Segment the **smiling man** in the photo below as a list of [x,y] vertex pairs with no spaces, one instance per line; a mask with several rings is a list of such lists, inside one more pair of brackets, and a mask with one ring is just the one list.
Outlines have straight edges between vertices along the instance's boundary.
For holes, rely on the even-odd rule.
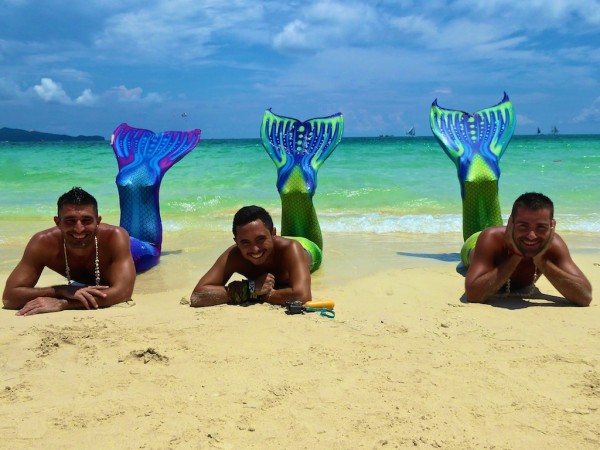
[[[210,306],[227,303],[237,304],[249,301],[262,301],[281,306],[290,300],[300,300],[304,303],[311,300],[311,266],[315,259],[320,259],[320,250],[306,239],[298,238],[286,238],[278,236],[271,217],[266,210],[258,206],[245,206],[234,215],[233,230],[235,244],[228,248],[217,260],[211,268],[199,281],[192,294],[190,303],[192,307]],[[226,284],[235,272],[247,279]]]
[[[556,221],[553,217],[554,210],[552,201],[541,193],[525,193],[515,201],[507,226],[495,226],[487,228],[478,235],[472,236],[477,242],[468,257],[470,262],[465,282],[467,299],[471,302],[484,302],[491,296],[502,290],[506,292],[533,285],[540,275],[544,275],[559,292],[569,301],[581,306],[588,306],[592,299],[591,284],[572,259],[566,244],[555,231]],[[469,239],[464,245],[469,246]]]
[[[20,310],[16,314],[24,316],[42,313],[55,312],[67,309],[93,309],[110,306],[131,299],[135,281],[135,270],[130,249],[130,240],[127,231],[123,228],[101,223],[96,199],[81,188],[75,187],[57,199],[58,215],[54,217],[55,227],[36,233],[30,240],[20,261],[7,280],[3,295],[4,308]],[[35,287],[45,267],[66,277],[66,284],[47,287]]]
[[[264,113],[261,128],[261,139],[265,149],[277,168],[277,188],[280,195],[282,207],[281,211],[282,237],[277,236],[271,216],[263,208],[256,206],[245,206],[236,213],[233,222],[234,245],[228,248],[198,282],[191,295],[190,305],[196,307],[217,305],[227,303],[239,304],[248,301],[262,301],[280,306],[293,299],[305,303],[311,300],[311,273],[318,269],[322,261],[323,239],[315,207],[312,200],[316,190],[318,170],[340,142],[343,130],[343,119],[341,113],[302,122],[296,119],[277,115],[268,110]],[[234,273],[241,275],[247,279],[228,282]]]

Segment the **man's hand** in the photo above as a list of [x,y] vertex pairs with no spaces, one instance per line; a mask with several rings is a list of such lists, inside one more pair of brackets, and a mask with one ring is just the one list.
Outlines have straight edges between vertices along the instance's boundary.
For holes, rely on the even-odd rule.
[[556,221],[552,219],[552,225],[550,229],[550,234],[544,246],[533,258],[534,264],[541,270],[545,264],[546,259],[546,255],[552,244],[555,234],[555,227]]
[[513,238],[514,226],[512,215],[511,215],[508,220],[504,236],[504,244],[508,250],[509,254],[513,255],[524,256],[520,252],[515,243]]
[[63,298],[80,302],[86,309],[97,309],[98,307],[97,299],[104,299],[107,295],[101,291],[108,289],[108,286],[85,286],[81,287],[72,285],[67,285],[56,288],[57,294]]
[[267,295],[274,289],[275,283],[275,277],[270,273],[266,273],[255,279],[255,291],[257,296]]
[[17,311],[16,315],[21,316],[26,316],[44,313],[55,312],[62,311],[68,307],[68,301],[64,299],[59,299],[51,297],[39,297],[26,303],[24,307]]

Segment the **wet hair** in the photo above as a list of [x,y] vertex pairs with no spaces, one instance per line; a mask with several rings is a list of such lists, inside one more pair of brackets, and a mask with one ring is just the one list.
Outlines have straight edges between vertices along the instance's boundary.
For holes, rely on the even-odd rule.
[[234,217],[232,230],[235,237],[237,234],[237,227],[242,226],[257,220],[261,220],[269,231],[273,232],[273,221],[269,213],[262,207],[253,205],[249,206],[245,206],[238,210]]
[[553,219],[554,209],[553,203],[550,198],[540,193],[529,192],[523,194],[516,199],[513,205],[511,214],[514,218],[519,208],[523,208],[531,210],[536,211],[543,209],[550,209],[550,219]]
[[94,210],[95,214],[98,215],[98,207],[97,200],[90,194],[84,190],[80,187],[73,187],[71,190],[65,193],[60,196],[57,202],[58,215],[60,216],[60,212],[62,207],[67,204],[74,205],[92,205]]

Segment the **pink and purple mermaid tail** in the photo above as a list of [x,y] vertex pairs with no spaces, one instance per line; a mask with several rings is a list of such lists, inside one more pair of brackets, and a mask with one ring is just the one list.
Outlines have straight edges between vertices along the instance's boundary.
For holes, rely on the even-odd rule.
[[137,273],[147,270],[158,264],[162,245],[162,224],[159,205],[159,194],[161,182],[165,173],[196,146],[200,138],[200,129],[187,132],[177,131],[168,131],[156,134],[149,130],[134,128],[124,123],[118,126],[113,134],[111,143],[117,159],[119,170],[116,180],[119,193],[121,214],[120,225],[129,232],[131,240],[131,249]]

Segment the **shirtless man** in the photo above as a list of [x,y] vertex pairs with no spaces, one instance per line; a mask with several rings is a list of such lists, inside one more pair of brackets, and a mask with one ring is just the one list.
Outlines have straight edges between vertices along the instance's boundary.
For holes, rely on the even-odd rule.
[[[55,227],[36,233],[30,240],[19,263],[7,279],[3,295],[4,308],[18,310],[17,315],[25,316],[42,313],[55,312],[67,309],[93,309],[110,306],[131,299],[135,281],[135,270],[131,254],[128,232],[123,228],[101,223],[95,198],[79,187],[75,187],[58,199],[58,216],[54,217]],[[67,284],[47,287],[35,287],[45,267],[67,277]]]
[[[275,114],[269,109],[264,113],[261,128],[262,144],[277,168],[277,188],[282,202],[281,225],[283,237],[277,236],[271,216],[262,208],[257,206],[242,207],[236,214],[233,223],[234,245],[228,248],[217,260],[212,267],[199,281],[191,294],[190,305],[196,307],[231,303],[235,304],[255,300],[282,306],[290,300],[298,300],[305,303],[311,300],[311,273],[319,268],[323,255],[323,239],[315,207],[312,200],[316,190],[318,170],[340,142],[343,131],[343,118],[341,113],[302,122],[296,119]],[[234,272],[244,276],[246,280],[227,283]]]
[[[262,301],[276,305],[283,305],[290,300],[299,300],[304,303],[311,300],[311,277],[310,273],[311,261],[309,254],[297,240],[277,236],[271,216],[263,208],[256,206],[247,206],[242,208],[234,215],[233,230],[235,244],[228,248],[217,260],[211,268],[199,281],[192,293],[190,302],[192,307],[210,306],[228,303],[237,304],[248,301]],[[234,281],[226,284],[234,272],[248,278],[242,281]]]
[[533,284],[543,274],[559,292],[569,301],[581,306],[588,306],[592,299],[591,284],[572,259],[566,244],[555,231],[556,220],[553,219],[553,202],[547,197],[538,193],[524,193],[515,202],[507,226],[495,226],[484,229],[477,239],[476,245],[469,255],[470,263],[466,277],[465,286],[468,302],[485,302],[488,298],[504,288],[507,292]]

